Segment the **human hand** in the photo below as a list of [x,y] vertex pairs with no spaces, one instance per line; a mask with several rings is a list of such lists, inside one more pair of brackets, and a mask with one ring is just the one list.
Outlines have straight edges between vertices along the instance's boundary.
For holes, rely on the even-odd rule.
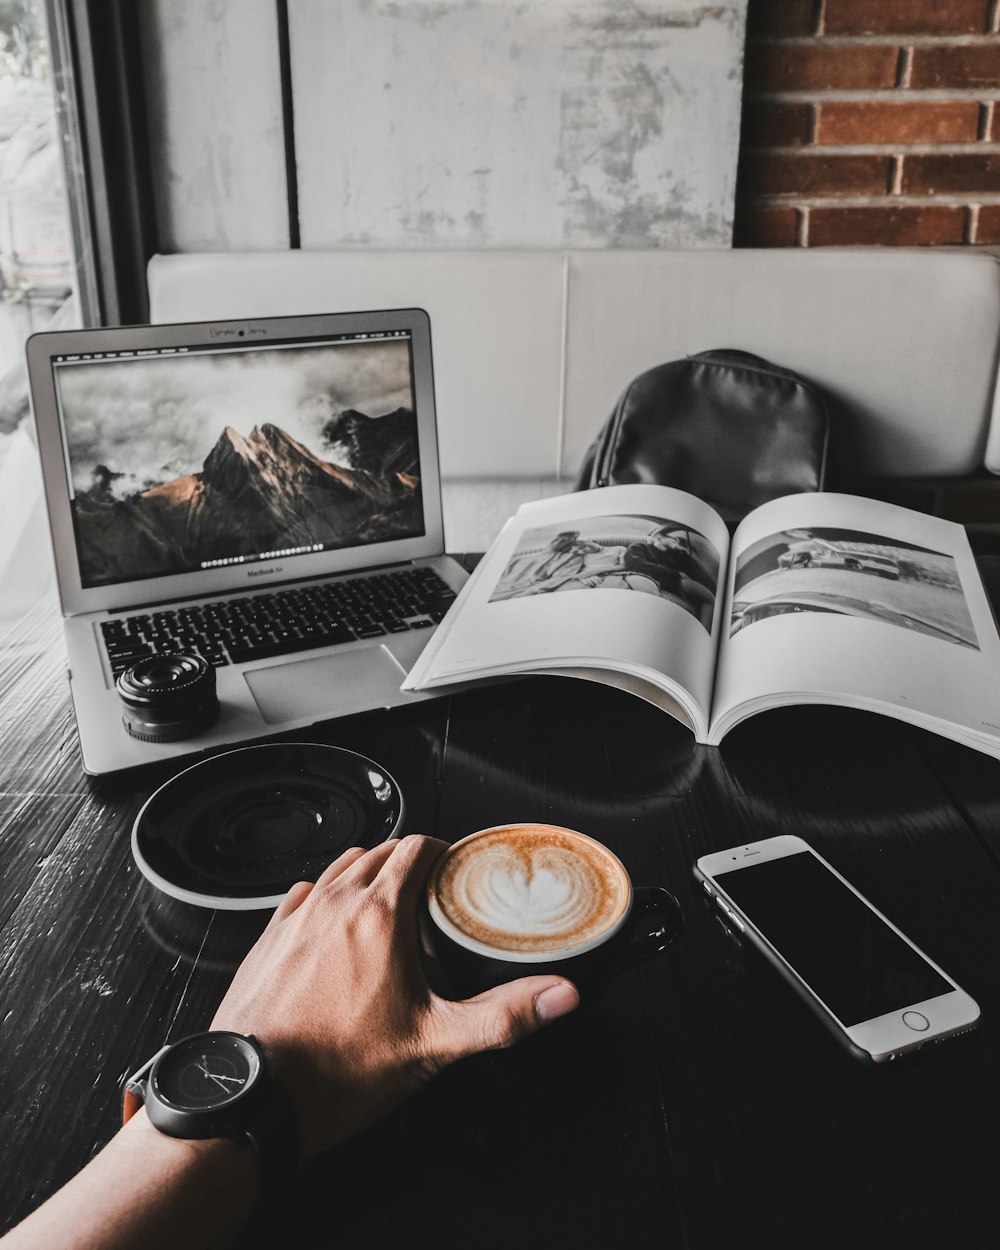
[[431,867],[447,843],[415,834],[368,850],[352,847],[327,867],[314,885],[302,881],[291,888],[237,972],[216,1013],[212,1026],[256,1036],[297,1109],[303,1158],[344,1141],[377,1119],[456,1059],[481,1051],[510,1046],[542,1025],[574,1009],[579,999],[572,984],[553,975],[522,978],[460,1003],[442,999],[430,989],[420,963],[417,918],[421,894]]

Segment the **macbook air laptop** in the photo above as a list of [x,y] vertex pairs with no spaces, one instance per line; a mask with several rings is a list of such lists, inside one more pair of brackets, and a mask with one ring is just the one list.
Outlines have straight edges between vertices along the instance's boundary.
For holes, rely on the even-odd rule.
[[[468,574],[444,552],[430,324],[423,310],[407,309],[252,320],[42,332],[28,339],[27,360],[69,662],[69,679],[86,772],[100,774],[246,742],[352,713],[414,702],[433,694],[400,691],[400,684]],[[201,654],[215,669],[220,711],[215,724],[193,736],[167,742],[141,740],[125,727],[116,677],[143,657],[177,652]]]

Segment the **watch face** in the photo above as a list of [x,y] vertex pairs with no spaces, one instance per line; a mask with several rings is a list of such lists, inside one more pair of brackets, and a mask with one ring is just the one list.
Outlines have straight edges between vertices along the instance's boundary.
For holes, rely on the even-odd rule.
[[175,1045],[158,1060],[150,1075],[150,1085],[162,1101],[177,1109],[196,1111],[223,1107],[239,1097],[254,1081],[260,1071],[260,1060],[257,1049],[246,1039],[234,1033],[214,1032],[188,1038]]

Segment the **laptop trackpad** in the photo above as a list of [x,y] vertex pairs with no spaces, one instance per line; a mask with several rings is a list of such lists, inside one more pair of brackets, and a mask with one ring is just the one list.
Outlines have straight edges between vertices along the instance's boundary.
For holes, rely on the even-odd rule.
[[319,718],[339,716],[386,706],[398,693],[405,671],[386,648],[381,646],[355,649],[331,655],[292,661],[246,672],[245,679],[262,716],[267,724],[276,724],[311,716]]

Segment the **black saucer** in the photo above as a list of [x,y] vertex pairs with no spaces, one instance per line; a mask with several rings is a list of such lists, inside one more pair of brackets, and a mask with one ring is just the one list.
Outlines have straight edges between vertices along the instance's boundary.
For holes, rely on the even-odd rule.
[[294,882],[315,879],[329,863],[350,846],[372,847],[393,835],[402,824],[403,800],[397,783],[379,764],[351,751],[321,744],[293,743],[246,747],[204,760],[179,773],[153,793],[136,816],[132,834],[132,854],[141,872],[156,887],[179,901],[212,908],[238,910],[275,907]]

